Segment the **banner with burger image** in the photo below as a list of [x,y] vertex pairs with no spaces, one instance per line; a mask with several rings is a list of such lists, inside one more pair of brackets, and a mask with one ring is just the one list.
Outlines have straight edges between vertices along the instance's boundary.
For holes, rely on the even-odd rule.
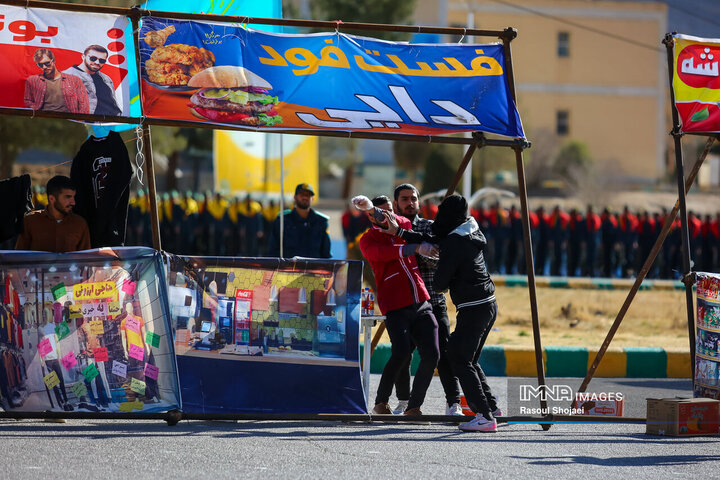
[[337,33],[294,35],[256,31],[237,24],[216,23],[144,17],[140,31],[143,113],[150,118],[191,121],[269,130],[315,130],[366,131],[430,135],[474,131],[483,131],[513,137],[524,137],[521,121],[509,89],[502,44],[473,45],[461,44],[432,45],[399,43]]
[[[177,22],[170,20],[149,17],[143,20],[140,37],[143,86],[143,108],[147,117],[189,120],[254,127],[276,125],[283,121],[275,108],[279,99],[268,94],[272,84],[243,66],[242,51],[233,47],[237,37],[232,35],[223,40],[217,38],[212,25],[195,22]],[[239,27],[226,27],[235,30]]]

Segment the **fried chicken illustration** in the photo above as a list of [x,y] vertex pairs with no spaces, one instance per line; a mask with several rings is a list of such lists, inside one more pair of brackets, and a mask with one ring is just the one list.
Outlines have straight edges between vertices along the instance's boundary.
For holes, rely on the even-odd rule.
[[215,57],[213,53],[206,49],[184,44],[170,44],[156,48],[145,63],[145,67],[149,81],[161,85],[187,85],[190,77],[203,70],[214,65]]
[[160,47],[164,45],[168,37],[171,33],[175,32],[175,26],[171,25],[160,30],[152,31],[147,32],[144,37],[145,42],[151,47],[155,48]]

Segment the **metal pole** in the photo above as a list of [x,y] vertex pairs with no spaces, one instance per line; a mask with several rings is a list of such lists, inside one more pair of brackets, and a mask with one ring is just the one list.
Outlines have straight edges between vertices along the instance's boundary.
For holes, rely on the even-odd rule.
[[[664,241],[667,236],[679,210],[679,200],[677,200],[673,208],[666,218],[664,225],[637,277],[604,341],[599,350],[586,376],[577,392],[584,392],[586,389],[620,325],[643,281],[651,267],[661,248]],[[708,140],[703,151],[700,155],[697,162],[690,173],[686,182],[686,189],[689,190],[697,175],[715,139],[714,137]],[[691,377],[693,376],[694,368],[694,347],[690,354],[692,359],[691,366]],[[694,335],[691,336],[694,341]]]
[[284,258],[284,161],[283,142],[283,138],[282,134],[279,135],[280,143],[280,215],[279,213],[280,222],[279,237],[280,235],[279,244],[279,252],[280,258]]
[[[671,34],[667,34],[664,40],[667,51],[669,78],[673,124],[673,129],[671,133],[674,139],[677,183],[681,223],[683,270],[684,276],[691,272],[691,261],[687,215],[682,146],[682,134],[678,112],[675,106],[675,100],[673,88],[674,41]],[[695,357],[695,319],[692,286],[689,282],[685,282],[687,318],[691,363],[694,373]],[[694,374],[690,375],[694,386]]]
[[[539,322],[534,265],[529,218],[526,183],[522,153],[521,148],[515,149],[516,159],[516,165],[521,206],[521,214],[523,233],[523,238],[526,262],[526,267],[528,278],[528,288],[531,311],[531,315],[538,385],[543,387],[546,383],[544,370],[543,351]],[[547,401],[541,396],[540,401],[542,411],[547,411]],[[549,424],[543,424],[542,429],[549,430]]]
[[474,152],[477,147],[477,143],[473,143],[468,146],[468,148],[451,184],[448,188],[445,197],[447,197],[453,194],[465,170],[471,159]]
[[[539,387],[546,385],[543,357],[543,352],[539,322],[534,264],[529,217],[529,210],[527,196],[527,188],[521,147],[515,147],[516,165],[518,180],[518,190],[520,196],[524,246],[528,279],[528,290],[530,303],[537,376]],[[505,69],[507,76],[509,89],[514,102],[516,102],[516,98],[510,41],[517,36],[517,31],[513,28],[508,27],[505,31],[506,35],[503,39],[505,58]],[[547,401],[541,395],[540,400],[541,410],[547,411]],[[543,430],[549,430],[551,424],[542,424]]]
[[[274,25],[298,27],[323,28],[330,30],[352,30],[406,32],[411,33],[430,33],[456,35],[466,35],[505,38],[507,31],[473,29],[454,27],[439,27],[412,25],[378,24],[354,22],[305,20],[266,18],[255,17],[171,12],[162,12],[161,16],[165,18],[187,20],[210,21],[232,23]],[[141,16],[148,16],[153,13],[144,9],[88,5],[34,0],[2,0],[2,4],[26,7],[33,7],[57,10],[113,14],[130,16],[132,11]]]
[[[472,156],[471,156],[467,166],[464,170],[463,181],[463,196],[468,200],[471,198],[473,190],[472,189]],[[474,28],[474,12],[470,8],[467,14],[467,27],[470,29]],[[465,43],[470,45],[470,36],[467,35]],[[471,134],[466,132],[465,136],[470,138]]]
[[143,153],[145,157],[145,164],[150,206],[150,216],[153,244],[153,248],[158,251],[162,249],[159,222],[158,208],[155,179],[154,166],[152,155],[151,139],[149,126],[143,123],[142,127],[143,137]]
[[[145,158],[145,165],[148,188],[148,192],[150,208],[150,216],[153,244],[153,248],[158,251],[162,249],[160,233],[155,178],[150,129],[147,123],[143,120],[142,124],[143,148],[143,154]],[[139,45],[139,13],[133,9],[131,17],[135,46]],[[141,61],[139,48],[136,48],[136,64],[138,69],[137,73],[139,81],[138,90],[141,106],[142,104],[142,77],[140,69]]]

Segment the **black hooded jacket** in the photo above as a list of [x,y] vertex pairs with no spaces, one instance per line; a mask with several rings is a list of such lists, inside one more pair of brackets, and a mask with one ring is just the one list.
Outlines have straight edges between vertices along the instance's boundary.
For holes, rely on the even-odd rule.
[[484,259],[483,251],[487,243],[474,218],[470,217],[440,240],[440,256],[435,273],[433,285],[434,289],[439,292],[449,289],[451,298],[457,309],[487,303],[495,300],[495,286],[488,272]]

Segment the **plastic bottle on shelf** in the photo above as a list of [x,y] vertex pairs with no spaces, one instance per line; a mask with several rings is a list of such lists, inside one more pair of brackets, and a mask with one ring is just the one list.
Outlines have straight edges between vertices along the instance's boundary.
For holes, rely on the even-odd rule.
[[367,300],[368,296],[367,292],[367,288],[363,288],[361,292],[361,316],[366,316],[368,315],[367,310]]
[[374,295],[373,290],[372,288],[368,288],[368,292],[366,304],[367,304],[367,311],[369,316],[374,315]]

